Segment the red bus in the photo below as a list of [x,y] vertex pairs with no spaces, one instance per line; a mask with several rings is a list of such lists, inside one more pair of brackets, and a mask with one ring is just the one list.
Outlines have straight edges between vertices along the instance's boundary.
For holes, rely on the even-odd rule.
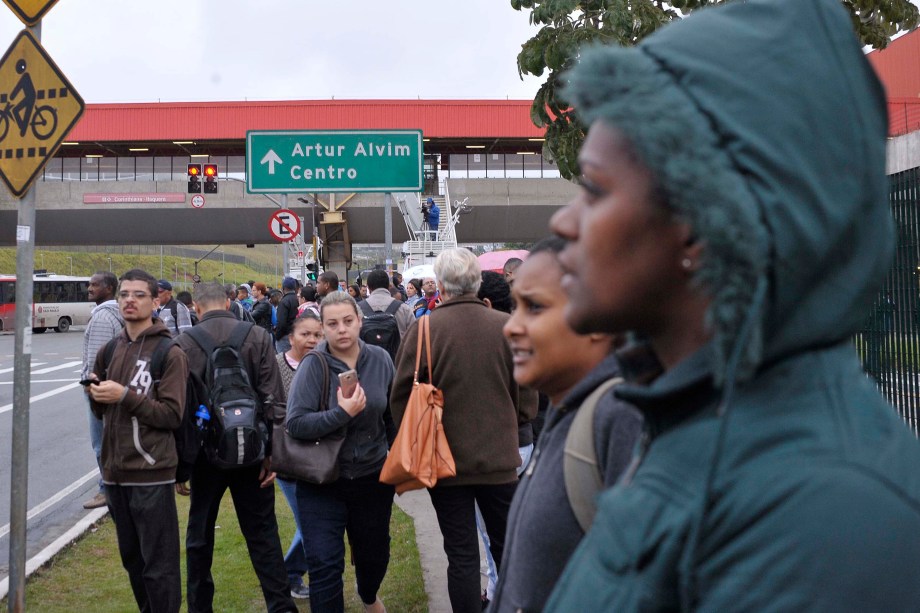
[[[89,277],[78,277],[50,274],[37,274],[33,276],[33,293],[32,328],[34,333],[42,333],[50,327],[58,332],[67,332],[72,325],[87,325],[94,303],[88,300],[87,292]],[[0,274],[0,331],[10,331],[14,329],[15,295],[16,276]]]

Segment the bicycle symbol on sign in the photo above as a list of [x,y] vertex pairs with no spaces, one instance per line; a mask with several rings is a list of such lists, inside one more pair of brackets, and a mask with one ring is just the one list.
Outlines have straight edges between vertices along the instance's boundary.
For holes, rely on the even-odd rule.
[[[54,134],[57,126],[57,112],[55,108],[49,105],[35,105],[36,97],[36,91],[30,75],[26,70],[26,62],[23,58],[16,62],[16,72],[22,75],[10,94],[5,100],[5,106],[0,111],[0,143],[5,139],[9,131],[11,117],[19,128],[20,136],[24,137],[30,128],[34,136],[40,140],[46,140]],[[21,93],[21,99],[14,105],[11,100]]]

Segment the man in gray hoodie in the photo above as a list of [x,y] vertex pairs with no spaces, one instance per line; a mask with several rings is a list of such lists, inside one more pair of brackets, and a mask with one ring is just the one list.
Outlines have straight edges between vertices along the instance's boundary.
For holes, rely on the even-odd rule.
[[[122,330],[124,323],[114,296],[117,286],[117,280],[114,274],[108,271],[99,271],[92,276],[89,282],[87,293],[90,300],[97,304],[93,309],[84,334],[83,345],[81,379],[87,379],[99,350]],[[101,474],[101,454],[103,423],[88,409],[91,444],[100,470],[100,477],[98,481],[98,489],[94,496],[83,504],[84,509],[95,509],[106,505]],[[87,388],[87,400],[89,399]]]

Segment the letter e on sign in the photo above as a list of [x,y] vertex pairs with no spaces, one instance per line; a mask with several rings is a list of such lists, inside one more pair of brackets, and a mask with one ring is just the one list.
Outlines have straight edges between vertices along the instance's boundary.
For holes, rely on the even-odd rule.
[[278,241],[285,242],[293,240],[300,232],[300,219],[293,211],[285,209],[281,209],[272,214],[269,221],[269,229],[273,237]]

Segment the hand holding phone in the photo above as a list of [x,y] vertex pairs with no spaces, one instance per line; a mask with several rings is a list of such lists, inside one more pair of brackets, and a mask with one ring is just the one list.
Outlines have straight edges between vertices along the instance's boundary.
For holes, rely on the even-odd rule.
[[345,398],[349,398],[353,395],[358,382],[357,372],[353,369],[352,369],[338,375],[343,397]]
[[84,379],[79,381],[79,384],[85,387],[87,387],[91,385],[97,385],[101,382],[97,379],[93,379],[87,378],[89,379]]

